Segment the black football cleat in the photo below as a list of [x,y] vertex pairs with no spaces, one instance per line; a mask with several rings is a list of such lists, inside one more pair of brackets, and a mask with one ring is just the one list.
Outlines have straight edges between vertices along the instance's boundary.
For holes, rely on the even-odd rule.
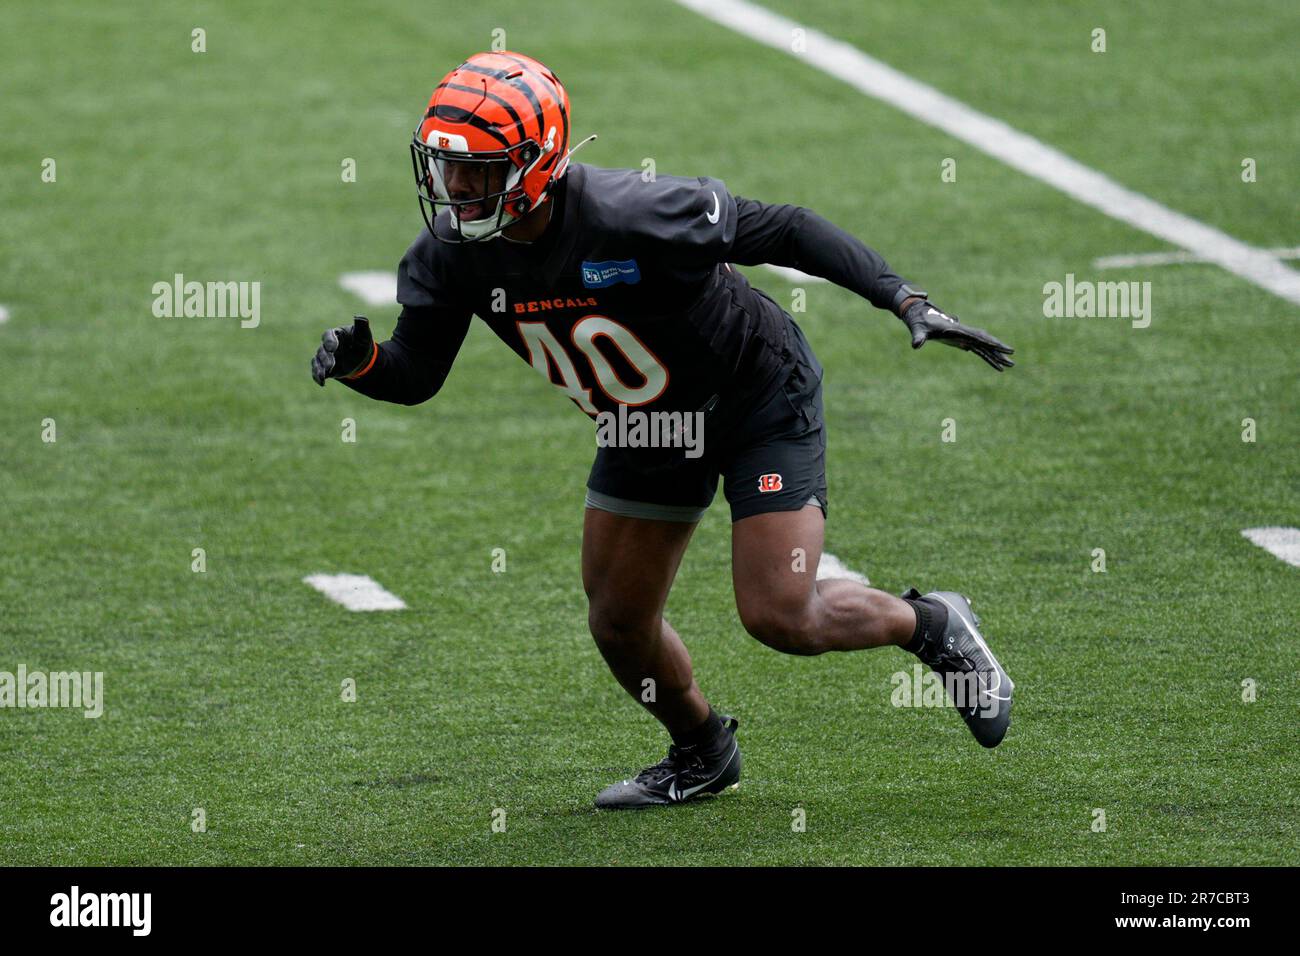
[[724,730],[713,743],[688,747],[670,746],[667,757],[655,765],[645,769],[634,778],[620,781],[607,787],[596,797],[595,806],[599,809],[628,809],[677,804],[738,787],[742,761],[735,735],[737,720],[723,716]]
[[[979,630],[980,622],[966,597],[956,592],[938,591],[925,594],[924,598],[944,605],[949,616],[943,634],[930,635],[917,656],[943,678],[949,696],[978,742],[986,748],[996,747],[1004,738],[1010,723],[1014,684],[993,654]],[[902,596],[915,600],[923,597],[913,588]]]

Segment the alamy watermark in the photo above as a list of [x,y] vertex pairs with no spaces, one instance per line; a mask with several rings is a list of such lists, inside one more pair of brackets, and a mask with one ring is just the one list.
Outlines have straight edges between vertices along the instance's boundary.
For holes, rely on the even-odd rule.
[[56,672],[28,671],[25,665],[19,665],[17,672],[0,671],[0,708],[67,708],[84,710],[84,717],[91,719],[100,717],[103,713],[103,672]]
[[704,412],[657,411],[647,412],[620,404],[617,413],[606,411],[596,414],[596,437],[598,446],[624,448],[683,448],[686,459],[700,458],[704,451]]
[[999,712],[1002,700],[984,690],[979,671],[938,673],[928,669],[918,663],[913,665],[912,672],[898,671],[891,675],[890,682],[894,689],[891,694],[891,705],[898,708],[943,708],[952,705],[961,710],[976,709],[981,717],[995,717]]
[[260,323],[260,281],[186,281],[183,274],[177,272],[171,282],[161,281],[154,283],[151,290],[154,296],[152,308],[153,316],[161,318],[241,318],[240,328],[256,328]]
[[152,894],[148,892],[95,893],[81,891],[79,885],[72,885],[69,892],[53,894],[50,899],[51,911],[49,919],[51,927],[116,927],[129,928],[135,937],[148,936],[151,931]]
[[1076,281],[1073,273],[1068,273],[1064,282],[1049,282],[1043,285],[1043,313],[1045,317],[1066,318],[1129,318],[1133,328],[1145,328],[1150,325],[1152,315],[1151,282],[1095,282],[1088,280]]

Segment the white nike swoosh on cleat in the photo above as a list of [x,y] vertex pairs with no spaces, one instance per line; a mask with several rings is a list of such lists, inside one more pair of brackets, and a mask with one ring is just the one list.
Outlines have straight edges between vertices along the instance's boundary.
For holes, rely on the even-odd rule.
[[679,792],[676,787],[676,779],[670,784],[669,795],[670,800],[677,802],[687,799],[695,793],[719,779],[726,771],[738,746],[733,740],[733,750],[729,754],[720,771],[715,777],[698,785]]
[[[1001,673],[1006,674],[1005,668],[1002,667],[983,638],[977,626],[969,619],[954,605],[937,592],[935,596],[952,610],[970,630],[980,646]],[[1011,696],[1003,697],[993,695],[990,690],[989,696],[999,700],[1011,700]],[[1014,691],[1014,683],[1007,674],[1007,679],[1011,691]],[[993,689],[1000,689],[1000,682],[999,687]]]

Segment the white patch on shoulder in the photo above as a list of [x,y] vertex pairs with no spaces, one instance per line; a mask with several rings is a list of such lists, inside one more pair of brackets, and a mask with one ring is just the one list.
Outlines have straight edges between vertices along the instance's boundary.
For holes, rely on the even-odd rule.
[[339,277],[339,285],[360,298],[368,305],[376,306],[383,305],[392,305],[396,303],[397,283],[395,273],[382,271],[362,271],[345,273]]

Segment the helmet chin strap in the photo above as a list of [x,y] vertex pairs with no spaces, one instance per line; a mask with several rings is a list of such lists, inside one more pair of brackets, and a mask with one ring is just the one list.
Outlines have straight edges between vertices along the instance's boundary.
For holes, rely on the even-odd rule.
[[560,164],[565,165],[568,161],[580,148],[597,139],[597,134],[591,134],[567,151]]

